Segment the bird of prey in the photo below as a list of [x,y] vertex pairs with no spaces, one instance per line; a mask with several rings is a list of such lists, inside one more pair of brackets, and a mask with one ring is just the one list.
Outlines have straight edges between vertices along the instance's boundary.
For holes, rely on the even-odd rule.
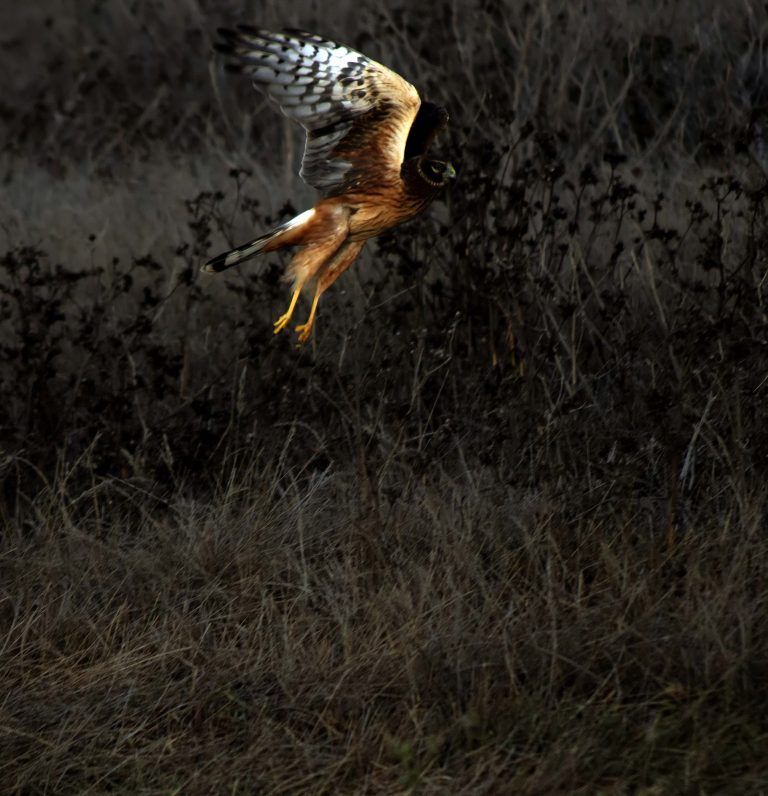
[[293,281],[294,289],[288,310],[274,323],[275,334],[288,325],[303,287],[314,283],[314,297],[307,322],[296,327],[302,344],[311,334],[320,295],[356,260],[367,240],[417,215],[456,174],[452,164],[426,156],[435,135],[447,125],[448,113],[444,108],[421,100],[415,88],[395,72],[348,47],[313,34],[290,29],[281,33],[239,24],[236,30],[220,29],[221,42],[214,49],[230,57],[229,70],[247,74],[289,118],[298,121],[307,133],[300,175],[306,183],[319,190],[322,198],[310,209],[252,241],[211,259],[202,269],[209,273],[220,272],[256,255],[287,247],[299,247],[288,266],[286,278]]

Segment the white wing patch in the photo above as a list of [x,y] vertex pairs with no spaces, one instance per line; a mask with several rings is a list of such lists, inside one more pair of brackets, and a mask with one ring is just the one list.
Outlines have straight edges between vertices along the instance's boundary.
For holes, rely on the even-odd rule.
[[303,212],[291,219],[282,226],[283,228],[290,229],[302,225],[311,219],[315,213],[315,209],[311,208]]

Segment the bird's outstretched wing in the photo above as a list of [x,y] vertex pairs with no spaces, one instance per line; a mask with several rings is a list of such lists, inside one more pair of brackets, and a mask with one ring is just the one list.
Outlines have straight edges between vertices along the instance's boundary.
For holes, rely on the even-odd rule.
[[399,178],[409,132],[420,106],[420,98],[415,88],[396,73],[354,50],[316,35],[293,30],[277,33],[240,24],[236,30],[219,29],[222,41],[215,49],[233,58],[228,68],[233,71],[244,72],[278,104],[285,115],[297,121],[305,128],[307,136],[300,175],[305,182],[331,197],[352,190],[382,187]]

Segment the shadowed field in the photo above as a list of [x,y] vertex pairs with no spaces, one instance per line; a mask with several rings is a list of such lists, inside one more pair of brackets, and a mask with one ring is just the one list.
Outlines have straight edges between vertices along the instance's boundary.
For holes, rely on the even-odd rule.
[[[0,13],[0,69],[11,78],[0,102],[0,682],[0,778],[7,793],[568,793],[597,794],[763,793],[768,789],[768,540],[765,517],[768,464],[767,173],[766,9],[748,2],[731,11],[716,3],[618,4],[610,11],[589,4],[496,2],[390,5],[339,2],[334,6],[186,2],[70,2],[10,7]],[[457,183],[423,217],[379,239],[322,300],[313,339],[299,350],[292,335],[270,333],[290,296],[274,254],[215,279],[198,273],[202,261],[310,205],[314,195],[297,177],[302,137],[245,82],[223,74],[209,47],[215,27],[240,21],[306,28],[346,42],[402,72],[428,98],[448,106],[452,121],[436,150],[457,165]]]

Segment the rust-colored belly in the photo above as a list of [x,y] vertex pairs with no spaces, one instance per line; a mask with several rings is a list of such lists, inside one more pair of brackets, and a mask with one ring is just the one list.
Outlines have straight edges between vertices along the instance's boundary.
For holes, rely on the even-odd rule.
[[366,240],[379,234],[410,219],[423,210],[427,203],[416,197],[407,195],[403,190],[345,196],[345,203],[351,210],[349,221],[350,239],[355,240]]

